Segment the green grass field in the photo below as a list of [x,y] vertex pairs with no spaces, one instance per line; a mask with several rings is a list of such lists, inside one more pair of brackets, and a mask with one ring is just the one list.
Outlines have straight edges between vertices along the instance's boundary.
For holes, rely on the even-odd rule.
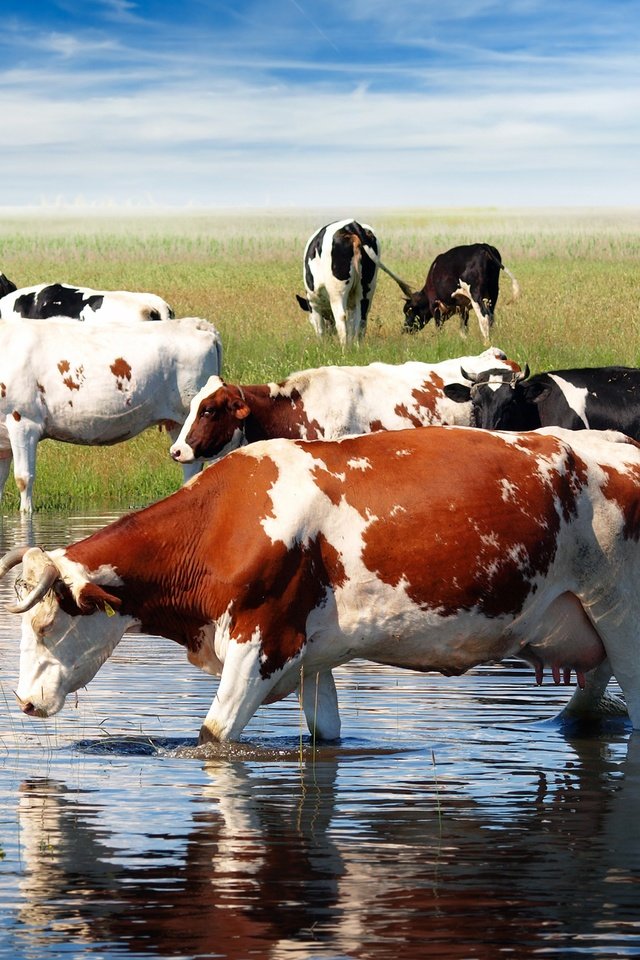
[[[0,224],[0,269],[19,286],[53,280],[109,289],[147,290],[165,297],[180,316],[201,316],[213,322],[222,334],[225,378],[232,382],[257,383],[278,379],[297,369],[335,363],[364,364],[376,360],[399,362],[409,359],[431,361],[480,352],[484,347],[473,314],[467,341],[460,338],[458,319],[451,319],[438,334],[432,323],[414,337],[402,334],[402,295],[392,279],[380,272],[365,342],[342,353],[336,341],[319,342],[293,296],[302,291],[301,255],[308,236],[322,224],[345,215],[340,211],[273,212],[84,214],[40,210],[5,216]],[[355,211],[358,218],[375,226],[384,262],[416,288],[421,287],[433,256],[458,243],[485,241],[495,244],[522,287],[519,299],[511,304],[511,283],[504,274],[491,341],[533,372],[558,367],[609,364],[638,365],[640,354],[640,211],[506,211],[475,210]],[[129,442],[108,448],[89,448],[47,441],[39,445],[34,509],[66,512],[105,507],[123,510],[148,503],[175,490],[181,483],[181,470],[168,458],[168,437],[155,428]],[[10,477],[2,505],[3,513],[17,511],[18,499]]]

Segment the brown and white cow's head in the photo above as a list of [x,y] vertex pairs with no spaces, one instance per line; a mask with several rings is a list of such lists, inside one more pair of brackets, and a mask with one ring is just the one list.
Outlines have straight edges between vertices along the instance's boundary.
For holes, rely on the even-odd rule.
[[189,414],[177,439],[170,449],[170,454],[177,463],[190,463],[196,460],[216,459],[245,444],[244,422],[251,412],[241,387],[227,384],[218,376],[212,376],[192,401]]
[[[20,674],[16,696],[23,712],[31,716],[50,717],[61,710],[68,695],[89,683],[112,652],[133,619],[119,614],[120,601],[114,594],[89,577],[81,566],[66,559],[62,551],[48,553],[37,547],[14,550],[0,561],[0,576],[22,561],[22,578],[15,582],[19,598],[8,610],[22,614],[22,635],[20,653]],[[101,570],[100,576],[113,584],[117,579],[112,570]]]

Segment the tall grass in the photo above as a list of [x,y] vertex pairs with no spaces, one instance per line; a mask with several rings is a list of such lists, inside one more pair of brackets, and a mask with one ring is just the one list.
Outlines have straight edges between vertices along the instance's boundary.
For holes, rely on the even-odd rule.
[[[342,352],[335,341],[318,341],[293,295],[302,291],[301,254],[310,233],[323,223],[346,214],[342,211],[187,213],[75,214],[54,210],[5,215],[0,225],[0,269],[19,286],[55,280],[109,289],[149,290],[169,300],[179,316],[203,316],[219,328],[225,351],[224,374],[229,381],[257,383],[280,378],[297,369],[331,363],[364,364],[377,360],[399,363],[409,358],[430,361],[481,351],[484,347],[473,316],[467,341],[460,339],[458,320],[451,319],[438,334],[432,324],[414,337],[402,334],[402,295],[391,279],[381,273],[364,343]],[[492,341],[533,372],[556,367],[613,364],[638,365],[640,351],[640,211],[504,211],[472,210],[346,211],[375,226],[385,263],[418,288],[434,255],[456,244],[481,240],[495,244],[521,285],[521,297],[512,304],[509,279],[503,275]],[[126,443],[107,448],[86,448],[46,441],[39,446],[35,504],[37,510],[75,511],[91,507],[129,508],[166,495],[181,485],[181,471],[168,457],[169,438],[155,428]],[[10,478],[3,502],[3,512],[16,510],[19,502]]]

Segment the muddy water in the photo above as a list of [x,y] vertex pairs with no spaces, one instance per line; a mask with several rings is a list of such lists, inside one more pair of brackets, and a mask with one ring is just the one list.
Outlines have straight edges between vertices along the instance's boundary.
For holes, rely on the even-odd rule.
[[[178,647],[165,640],[141,636],[126,638],[86,691],[50,722],[24,718],[14,705],[19,618],[0,611],[0,955],[28,960],[59,958],[327,958],[547,958],[640,956],[640,739],[620,720],[587,730],[563,728],[552,719],[570,696],[565,687],[535,687],[530,669],[512,663],[478,670],[460,679],[424,676],[358,663],[336,671],[345,739],[336,746],[311,747],[294,698],[260,709],[239,744],[199,751],[194,744],[217,683],[191,667]],[[28,540],[50,548],[82,537],[110,517],[36,518],[31,526],[4,519],[2,550]],[[11,577],[0,585],[0,605],[12,596]]]

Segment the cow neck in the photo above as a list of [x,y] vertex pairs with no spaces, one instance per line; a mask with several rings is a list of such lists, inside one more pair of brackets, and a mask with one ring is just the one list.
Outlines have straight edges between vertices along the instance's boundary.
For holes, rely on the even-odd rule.
[[[69,547],[66,552],[68,558],[84,565],[90,573],[98,571],[101,566],[112,567],[122,584],[114,586],[105,581],[102,585],[122,601],[121,612],[139,619],[143,630],[169,638],[190,646],[202,626],[211,620],[212,594],[205,603],[201,588],[208,581],[206,565],[207,556],[200,546],[205,529],[210,533],[214,520],[211,501],[215,496],[215,490],[198,489],[210,485],[198,483],[142,510],[123,517],[84,540]],[[199,521],[206,507],[207,523]]]
[[260,385],[258,386],[242,387],[251,412],[244,423],[244,435],[248,443],[260,440],[278,438],[301,438],[301,423],[307,424],[299,394],[287,395],[280,392],[272,394],[271,385]]

